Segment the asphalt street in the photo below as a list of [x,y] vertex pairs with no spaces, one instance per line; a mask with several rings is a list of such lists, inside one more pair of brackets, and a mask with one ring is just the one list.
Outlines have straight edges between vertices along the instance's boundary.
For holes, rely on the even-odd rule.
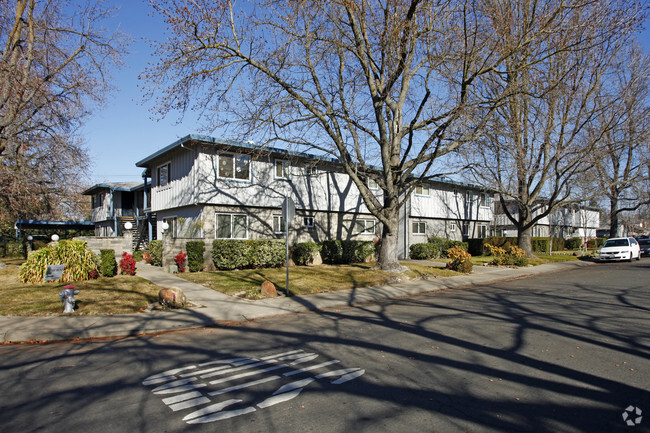
[[0,345],[0,432],[155,432],[196,431],[261,432],[511,432],[650,432],[650,258],[631,263],[609,263],[468,289],[451,289],[412,297],[249,322],[241,325],[108,340],[94,340],[38,345]]

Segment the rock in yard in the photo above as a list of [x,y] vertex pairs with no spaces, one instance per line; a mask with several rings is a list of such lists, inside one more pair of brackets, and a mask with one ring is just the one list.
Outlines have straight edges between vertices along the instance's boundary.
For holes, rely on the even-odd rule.
[[178,288],[164,288],[159,291],[158,297],[160,302],[163,306],[174,308],[179,308],[183,307],[187,304],[187,300],[186,296],[182,290]]
[[261,286],[261,291],[262,295],[266,298],[273,297],[277,297],[278,295],[275,287],[274,284],[269,281],[264,281]]

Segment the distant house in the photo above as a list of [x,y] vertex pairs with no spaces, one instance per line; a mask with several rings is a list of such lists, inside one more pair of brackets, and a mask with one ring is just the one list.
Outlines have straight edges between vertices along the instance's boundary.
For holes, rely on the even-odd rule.
[[113,183],[104,183],[96,184],[82,193],[91,197],[92,216],[91,221],[95,224],[95,237],[119,237],[128,232],[136,239],[140,238],[145,242],[151,239],[155,232],[155,221],[148,217],[148,210],[150,206],[150,187],[142,182],[117,182]]
[[[549,214],[538,221],[532,229],[532,237],[557,237],[567,239],[574,237],[579,237],[585,239],[591,239],[597,236],[596,232],[600,225],[600,214],[598,208],[587,207],[576,204],[571,204],[553,210]],[[496,234],[499,236],[517,237],[517,229],[502,210],[500,202],[497,206],[495,218]],[[508,208],[513,215],[518,215],[518,212],[515,201],[507,202]],[[541,203],[539,208],[535,213],[536,216],[547,208]]]
[[[296,216],[291,223],[292,242],[316,241],[335,239],[377,240],[381,235],[381,228],[377,220],[367,209],[356,186],[336,159],[196,135],[188,135],[136,163],[145,170],[145,174],[151,178],[151,211],[157,218],[157,237],[162,236],[163,230],[174,239],[247,239],[284,237],[284,225],[281,214],[281,208],[285,195],[296,203]],[[410,243],[426,242],[427,236],[441,236],[461,239],[465,236],[474,237],[487,234],[492,215],[492,197],[478,187],[440,180],[422,183],[402,210],[400,256],[407,257]],[[382,192],[373,184],[369,184],[371,191]]]

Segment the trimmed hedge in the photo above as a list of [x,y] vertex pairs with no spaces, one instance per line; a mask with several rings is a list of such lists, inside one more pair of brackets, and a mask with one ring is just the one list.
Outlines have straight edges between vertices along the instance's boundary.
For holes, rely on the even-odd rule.
[[156,266],[162,266],[162,240],[151,240],[149,244],[150,264]]
[[582,238],[578,237],[573,237],[565,240],[564,244],[564,248],[570,250],[574,250],[579,249],[582,245]]
[[313,263],[316,255],[320,249],[320,247],[317,243],[313,242],[302,242],[294,245],[292,251],[292,258],[295,264],[303,266]]
[[455,247],[459,247],[464,250],[468,252],[468,243],[466,242],[457,241],[443,238],[431,237],[428,242],[437,246],[437,254],[432,258],[442,257],[447,258],[447,250]]
[[410,250],[409,257],[414,260],[424,260],[438,257],[438,245],[433,243],[418,243],[410,245]]
[[115,258],[115,253],[113,249],[100,249],[100,267],[101,275],[105,277],[112,277],[116,275],[117,269],[117,264]]
[[[518,241],[517,237],[489,237],[484,240],[483,245],[488,244],[506,249],[512,246],[518,246]],[[549,248],[548,237],[531,237],[531,246],[533,251],[538,252],[548,252]],[[564,238],[552,238],[552,246],[553,251],[559,251],[564,250],[565,242]],[[473,248],[476,248],[475,244]]]
[[189,241],[186,243],[187,257],[188,267],[190,272],[198,272],[203,270],[204,264],[204,260],[203,258],[205,250],[205,245],[203,241]]
[[286,245],[284,240],[246,240],[224,239],[218,239],[213,241],[213,246],[212,257],[214,264],[217,269],[226,270],[250,268],[256,268],[279,267],[285,264]]
[[330,240],[328,241],[323,241],[321,245],[321,256],[324,263],[331,264],[342,264],[359,263],[363,262],[375,253],[375,244],[371,241],[345,240]]

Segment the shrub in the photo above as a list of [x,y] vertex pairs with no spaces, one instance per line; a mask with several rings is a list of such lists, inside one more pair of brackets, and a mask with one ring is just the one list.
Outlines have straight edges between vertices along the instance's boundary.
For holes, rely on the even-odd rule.
[[548,252],[549,250],[549,242],[548,238],[537,237],[533,237],[532,236],[531,241],[532,250],[538,252]]
[[186,244],[188,267],[190,272],[198,272],[203,270],[204,264],[204,259],[205,245],[203,241],[188,241]]
[[185,272],[185,263],[187,256],[187,254],[181,251],[181,252],[174,256],[175,263],[177,264],[178,270],[180,272]]
[[242,269],[247,267],[250,245],[241,240],[225,239],[218,239],[213,241],[213,246],[212,257],[215,267],[222,270]]
[[342,263],[342,255],[343,251],[342,244],[340,240],[326,240],[321,243],[321,257],[324,263],[333,264],[337,264]]
[[119,263],[119,267],[122,274],[132,275],[132,276],[136,274],[136,262],[134,256],[126,252],[123,252]]
[[438,254],[438,248],[437,244],[431,243],[419,243],[413,244],[410,247],[409,257],[414,260],[424,260],[434,258],[436,258]]
[[597,239],[592,239],[588,241],[587,240],[587,244],[588,248],[597,248],[602,246],[606,242],[606,238],[595,238]]
[[316,255],[320,249],[319,245],[314,242],[302,242],[294,245],[292,251],[292,257],[295,264],[303,266],[313,263]]
[[117,264],[115,258],[115,254],[114,250],[110,249],[100,249],[100,267],[101,275],[105,277],[113,277],[116,273],[117,268]]
[[471,255],[464,249],[460,246],[455,246],[446,250],[446,255],[451,260],[447,263],[447,267],[452,270],[459,272],[468,273],[472,271]]
[[151,256],[149,252],[150,251],[144,251],[142,254],[142,260],[146,262],[147,264],[151,264]]
[[247,267],[258,268],[270,268],[283,266],[286,262],[286,243],[284,240],[272,239],[259,239],[243,241],[249,244],[248,257],[248,263]]
[[79,240],[63,240],[53,245],[31,252],[27,260],[21,267],[19,273],[19,278],[22,283],[42,283],[48,266],[51,265],[64,264],[65,268],[61,278],[60,282],[80,281],[89,279],[97,267],[95,256],[86,246],[86,242]]
[[251,268],[280,267],[285,263],[286,245],[284,241],[275,239],[267,240],[262,239],[258,240],[242,240],[218,239],[213,242],[213,249],[212,256],[215,268],[225,270]]
[[474,256],[478,256],[485,255],[486,251],[484,245],[486,239],[482,238],[475,238],[469,239],[467,241],[468,246],[467,251]]
[[349,264],[350,263],[364,263],[368,258],[374,254],[374,243],[371,241],[347,240],[342,241],[342,257],[343,263]]
[[490,252],[490,255],[494,257],[490,264],[497,265],[504,265],[523,266],[527,265],[527,261],[525,258],[526,252],[519,247],[510,245],[507,250],[503,248],[490,245],[485,245]]
[[573,237],[564,241],[564,248],[570,250],[574,250],[579,249],[582,245],[582,238],[578,237]]
[[156,266],[162,266],[162,240],[153,240],[149,242],[149,246],[150,264]]
[[324,263],[333,264],[346,264],[363,262],[375,252],[375,245],[373,241],[339,240],[331,240],[327,241],[323,241],[321,245],[321,256]]
[[133,256],[135,261],[138,262],[143,260],[143,257],[144,253],[142,250],[138,250],[134,252]]
[[447,257],[447,250],[454,247],[459,247],[467,252],[468,248],[468,243],[464,242],[441,238],[431,237],[428,242],[436,245],[435,250],[437,250],[432,258],[436,258],[439,256],[443,257]]

